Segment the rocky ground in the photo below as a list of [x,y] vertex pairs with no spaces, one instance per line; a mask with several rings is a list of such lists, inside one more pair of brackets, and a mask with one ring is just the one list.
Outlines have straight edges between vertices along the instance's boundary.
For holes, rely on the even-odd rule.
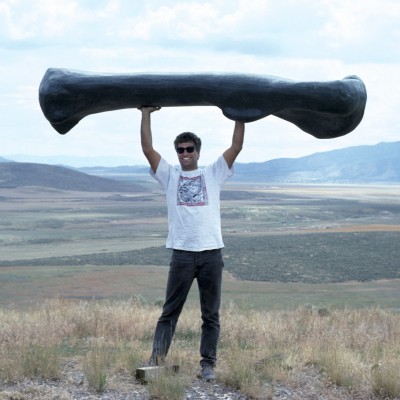
[[[128,374],[118,374],[108,379],[107,389],[102,393],[98,393],[89,387],[78,363],[70,359],[66,364],[60,380],[48,381],[27,379],[21,382],[4,384],[0,385],[0,400],[51,400],[148,400],[157,398],[150,396],[146,385],[141,384]],[[274,400],[366,400],[378,399],[378,397],[371,397],[366,394],[355,394],[332,385],[328,386],[322,380],[320,375],[311,369],[307,369],[297,376],[296,383],[289,386],[287,383],[277,383],[263,399]],[[194,378],[192,383],[186,390],[184,399],[201,400],[246,400],[250,398],[239,392],[225,386],[220,383],[208,383]]]

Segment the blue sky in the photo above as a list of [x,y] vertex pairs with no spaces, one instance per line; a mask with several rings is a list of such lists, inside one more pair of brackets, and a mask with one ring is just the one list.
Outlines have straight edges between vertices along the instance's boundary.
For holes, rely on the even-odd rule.
[[[289,123],[274,117],[268,117],[246,125],[245,145],[238,162],[259,162],[282,157],[298,157],[321,151],[359,145],[400,140],[400,2],[396,0],[221,0],[200,1],[76,0],[0,0],[0,156],[7,157],[24,153],[26,162],[36,157],[55,162],[65,155],[78,165],[98,163],[97,157],[102,157],[105,164],[146,164],[140,149],[139,131],[140,113],[136,110],[124,110],[93,115],[85,118],[66,135],[59,135],[44,118],[38,103],[38,86],[48,67],[67,68],[92,72],[128,73],[143,72],[232,72],[278,76],[299,81],[324,81],[341,79],[348,75],[357,75],[367,84],[368,100],[364,119],[356,130],[341,138],[326,140],[316,139]],[[177,160],[171,143],[178,133],[188,130],[198,133],[204,142],[201,158],[203,164],[213,161],[230,143],[233,125],[216,107],[179,107],[163,109],[152,116],[154,146],[170,162]]]

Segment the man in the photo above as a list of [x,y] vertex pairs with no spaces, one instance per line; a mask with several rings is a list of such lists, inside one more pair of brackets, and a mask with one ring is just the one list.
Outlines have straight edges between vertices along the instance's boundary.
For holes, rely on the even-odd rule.
[[151,167],[150,173],[162,186],[166,193],[168,209],[168,221],[169,229],[166,247],[172,249],[172,253],[164,306],[156,327],[150,364],[155,365],[162,364],[170,346],[179,317],[194,279],[197,279],[199,290],[202,321],[200,351],[201,359],[200,363],[201,367],[200,377],[208,382],[215,379],[214,369],[217,359],[217,347],[220,330],[219,316],[223,262],[221,250],[224,246],[222,239],[220,215],[220,195],[221,185],[233,175],[232,165],[242,148],[244,137],[244,123],[236,122],[231,145],[217,161],[203,169],[198,168],[201,146],[201,139],[191,132],[185,132],[177,136],[174,143],[180,165],[180,168],[169,165],[153,147],[150,114],[161,107],[142,107],[141,132],[141,143],[143,152]]

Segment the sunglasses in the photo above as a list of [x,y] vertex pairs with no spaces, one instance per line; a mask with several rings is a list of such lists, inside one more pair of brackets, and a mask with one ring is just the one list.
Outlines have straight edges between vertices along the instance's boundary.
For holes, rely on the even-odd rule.
[[176,147],[176,152],[179,154],[183,154],[186,149],[187,153],[193,153],[195,149],[195,147],[193,146],[190,146],[186,147]]

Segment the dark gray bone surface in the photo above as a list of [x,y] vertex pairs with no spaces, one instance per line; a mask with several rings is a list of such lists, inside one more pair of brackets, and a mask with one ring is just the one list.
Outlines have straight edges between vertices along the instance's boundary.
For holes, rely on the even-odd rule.
[[341,80],[322,82],[301,82],[269,76],[237,74],[192,73],[188,74],[99,74],[63,69],[50,68],[46,72],[39,87],[39,102],[45,116],[57,132],[64,134],[70,130],[83,118],[91,114],[115,110],[145,106],[173,107],[178,106],[218,106],[227,118],[237,121],[250,122],[272,115],[291,122],[304,131],[318,138],[332,138],[344,135],[355,129],[363,118],[367,96],[364,84],[357,76],[349,76]]

